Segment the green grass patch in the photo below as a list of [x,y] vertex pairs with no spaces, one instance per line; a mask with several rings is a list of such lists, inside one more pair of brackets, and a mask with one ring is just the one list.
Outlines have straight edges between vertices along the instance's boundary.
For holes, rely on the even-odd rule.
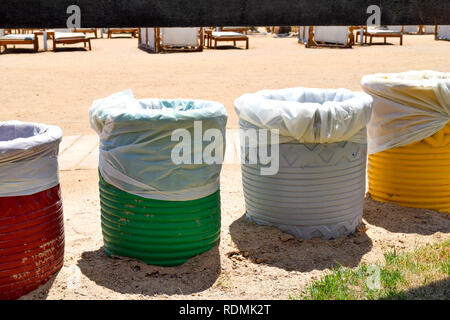
[[450,239],[441,243],[419,247],[411,252],[399,252],[395,250],[388,252],[384,255],[384,264],[368,265],[363,264],[356,268],[347,268],[340,266],[321,279],[312,283],[303,294],[290,296],[290,299],[325,300],[355,300],[394,299],[450,299]]

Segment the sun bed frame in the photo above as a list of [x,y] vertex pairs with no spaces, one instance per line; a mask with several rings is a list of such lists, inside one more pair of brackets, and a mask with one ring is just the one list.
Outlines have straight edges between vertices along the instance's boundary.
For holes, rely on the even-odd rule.
[[113,34],[131,34],[131,36],[135,38],[139,38],[139,28],[108,28],[108,39],[111,39]]
[[7,51],[7,46],[10,45],[25,45],[29,44],[33,45],[33,48],[35,52],[38,52],[39,50],[39,43],[38,38],[35,34],[33,40],[17,39],[0,39],[0,52],[2,45]]
[[85,48],[88,46],[88,47],[91,52],[92,48],[91,43],[91,39],[86,37],[85,35],[82,39],[82,37],[73,37],[63,38],[57,39],[55,35],[53,37],[53,51],[56,52],[57,46],[57,44],[72,44],[83,43]]
[[[207,45],[208,48],[212,48],[217,49],[218,45],[218,42],[233,42],[233,43],[236,48],[238,40],[239,41],[243,41],[246,43],[246,47],[245,47],[248,51],[249,47],[249,38],[247,35],[243,34],[238,35],[222,36],[216,36],[212,33],[217,32],[212,29],[208,29],[210,30],[205,30],[205,33]],[[221,32],[234,32],[232,31],[218,31]],[[213,47],[213,43],[214,41],[214,45]]]
[[[402,47],[403,43],[403,33],[404,27],[402,27],[402,31],[400,32],[385,32],[378,33],[369,31],[367,27],[368,26],[364,26],[364,42],[366,45],[369,41],[370,46],[371,45],[373,44],[373,38],[383,38],[384,40],[384,44],[387,44],[387,38],[399,38],[400,40],[400,44]],[[360,36],[360,31],[356,31],[356,42]]]
[[383,38],[384,40],[384,44],[387,44],[387,38],[399,38],[400,44],[401,47],[403,44],[403,33],[375,33],[368,31],[367,34],[370,40],[369,41],[369,42],[372,46],[373,42],[373,38]]

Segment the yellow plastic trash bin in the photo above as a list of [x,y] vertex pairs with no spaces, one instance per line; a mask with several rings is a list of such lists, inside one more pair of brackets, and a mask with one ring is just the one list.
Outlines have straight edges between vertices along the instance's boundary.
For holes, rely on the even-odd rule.
[[423,208],[446,212],[450,212],[450,124],[432,136],[416,143],[370,155],[368,168],[369,182],[369,191],[373,199],[383,202],[393,202],[406,207]]
[[365,76],[362,81],[363,89],[374,98],[372,119],[368,126],[369,161],[368,168],[369,191],[373,199],[383,202],[395,203],[402,206],[429,209],[450,213],[450,73],[442,73],[430,71],[415,71],[397,74],[381,74]]

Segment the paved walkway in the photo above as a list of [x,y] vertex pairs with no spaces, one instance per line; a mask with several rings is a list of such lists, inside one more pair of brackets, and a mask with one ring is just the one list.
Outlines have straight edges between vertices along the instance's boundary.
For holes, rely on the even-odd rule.
[[[64,171],[77,170],[86,170],[97,169],[98,165],[99,147],[99,140],[97,135],[80,135],[78,136],[65,136],[60,145],[59,164],[60,170]],[[227,146],[225,155],[224,164],[239,164],[239,135],[238,130],[227,130],[226,139]]]

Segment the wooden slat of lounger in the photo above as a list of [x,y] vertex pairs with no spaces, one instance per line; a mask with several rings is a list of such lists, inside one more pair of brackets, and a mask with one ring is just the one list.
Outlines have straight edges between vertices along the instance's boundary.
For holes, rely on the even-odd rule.
[[67,170],[74,170],[84,159],[88,157],[91,152],[98,146],[98,138],[93,135],[87,135],[81,137],[66,150],[59,158],[59,162],[60,170],[64,171]]

